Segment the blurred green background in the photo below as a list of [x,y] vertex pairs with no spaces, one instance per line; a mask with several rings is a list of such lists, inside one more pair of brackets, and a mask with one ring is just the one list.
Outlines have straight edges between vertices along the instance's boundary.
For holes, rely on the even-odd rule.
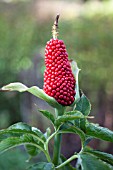
[[[69,58],[77,61],[78,65],[81,70],[79,78],[80,83],[80,87],[88,97],[90,99],[92,106],[92,110],[91,114],[96,117],[91,121],[99,123],[101,126],[105,126],[112,130],[113,130],[113,21],[113,0],[102,1],[95,1],[91,0],[87,1],[73,0],[28,0],[1,0],[0,3],[0,87],[11,82],[21,82],[29,86],[36,85],[42,88],[43,86],[44,58],[44,50],[46,43],[51,37],[51,27],[57,13],[60,13],[59,30],[59,38],[64,40],[67,47]],[[47,126],[51,126],[47,120],[36,110],[35,103],[41,108],[44,109],[54,110],[44,102],[27,93],[21,94],[14,92],[8,92],[6,93],[0,93],[0,129],[5,128],[14,123],[21,121],[28,123],[32,126],[38,127],[44,132]],[[0,170],[14,169],[21,170],[25,170],[25,167],[29,164],[24,161],[29,158],[25,153],[22,147],[19,152],[17,148],[16,150],[9,151],[0,156]],[[79,151],[80,147],[78,136],[68,135],[64,135],[63,138],[62,152],[67,158],[75,151]],[[93,147],[113,154],[113,144],[106,142],[101,142],[98,140],[93,140],[89,145]],[[4,166],[4,160],[7,158],[6,164]],[[14,162],[16,162],[16,169],[14,163]]]

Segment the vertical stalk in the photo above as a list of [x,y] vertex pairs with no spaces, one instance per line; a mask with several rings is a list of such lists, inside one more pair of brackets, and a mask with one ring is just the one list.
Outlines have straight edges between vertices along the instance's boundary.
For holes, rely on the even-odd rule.
[[[56,136],[55,134],[54,141],[53,158],[53,162],[55,165],[59,165],[60,156],[61,146],[61,137],[62,139],[61,134],[57,134]],[[58,13],[55,19],[55,21],[53,25],[52,30],[53,39],[57,39],[58,33],[58,24],[59,16],[60,16]],[[55,109],[56,117],[63,115],[65,108],[66,107],[61,106],[61,108]]]
[[54,140],[54,144],[53,157],[53,163],[56,165],[60,164],[59,163],[60,156],[61,146],[61,138],[62,138],[61,134],[59,134],[55,136]]
[[[54,143],[53,156],[53,163],[56,165],[58,165],[60,160],[60,156],[61,146],[61,141],[62,135],[61,134],[57,134],[54,139]],[[62,107],[62,109],[55,109],[56,117],[59,116],[63,115],[64,111],[65,111],[65,107]]]

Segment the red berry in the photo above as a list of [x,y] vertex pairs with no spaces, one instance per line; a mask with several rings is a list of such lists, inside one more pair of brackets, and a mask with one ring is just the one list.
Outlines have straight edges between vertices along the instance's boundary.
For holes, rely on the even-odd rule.
[[57,101],[59,103],[62,105],[66,106],[70,105],[74,102],[75,90],[75,82],[76,82],[73,74],[71,68],[68,58],[68,53],[66,52],[66,48],[64,42],[61,40],[56,39],[52,39],[48,42],[47,43],[45,51],[45,61],[46,69],[44,75],[44,89],[45,93],[52,97],[54,97]]

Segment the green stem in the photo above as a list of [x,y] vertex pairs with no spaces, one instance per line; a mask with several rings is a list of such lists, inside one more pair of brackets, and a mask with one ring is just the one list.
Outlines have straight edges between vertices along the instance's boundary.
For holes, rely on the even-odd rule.
[[50,140],[56,135],[59,129],[53,133],[47,140],[45,144],[45,148],[47,148]]
[[[61,138],[62,138],[61,134],[57,134],[54,139],[54,143],[53,156],[53,163],[56,165],[60,164],[59,163],[60,158],[61,144]],[[65,111],[65,107],[61,107],[63,108],[59,110],[57,109],[55,109],[56,117],[63,115],[64,111]]]
[[60,156],[61,144],[61,134],[59,134],[55,136],[54,140],[54,144],[53,157],[53,163],[56,165],[60,164],[59,163]]
[[74,155],[68,159],[64,162],[56,167],[55,169],[57,169],[61,168],[73,160],[79,157],[76,155]]
[[46,157],[48,162],[51,162],[51,158],[48,152],[44,152],[44,153]]
[[[47,140],[44,146],[47,153],[49,155],[49,151],[48,146],[50,140],[54,137],[57,132],[56,130]],[[49,159],[51,159],[50,156],[49,157]],[[47,155],[46,156],[47,158]],[[51,161],[50,160],[50,162],[51,162]]]
[[31,144],[43,151],[46,157],[48,162],[51,162],[51,159],[49,153],[41,147],[38,145],[33,143]]

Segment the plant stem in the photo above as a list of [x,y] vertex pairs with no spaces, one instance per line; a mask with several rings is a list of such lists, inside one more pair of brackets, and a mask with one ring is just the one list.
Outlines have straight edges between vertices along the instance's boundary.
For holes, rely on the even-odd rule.
[[56,169],[58,169],[64,166],[73,160],[79,157],[76,155],[74,155],[68,159],[64,162],[56,167]]
[[55,136],[54,140],[54,144],[53,157],[53,163],[56,165],[60,164],[59,163],[60,154],[61,146],[61,134],[59,134]]
[[[54,144],[53,157],[53,163],[56,165],[60,164],[59,163],[60,158],[61,144],[61,138],[62,138],[61,134],[57,134],[54,139]],[[63,115],[64,111],[65,111],[65,107],[61,107],[63,108],[59,110],[57,109],[55,109],[56,117]]]
[[[39,149],[43,152],[44,152],[44,153],[46,157],[48,162],[51,162],[51,159],[49,154],[48,154],[46,150],[45,150],[40,146],[34,143],[30,142],[27,142],[23,144],[28,144],[34,146]],[[18,144],[18,146],[19,146],[19,145]]]
[[48,162],[51,162],[51,158],[48,152],[44,152],[44,153],[46,157]]
[[[49,152],[48,145],[50,140],[54,137],[58,130],[54,132],[47,140],[44,146],[47,153],[49,156]],[[50,156],[49,157],[51,160]],[[47,155],[46,156],[47,158]],[[49,159],[48,158],[48,160],[49,160]]]

